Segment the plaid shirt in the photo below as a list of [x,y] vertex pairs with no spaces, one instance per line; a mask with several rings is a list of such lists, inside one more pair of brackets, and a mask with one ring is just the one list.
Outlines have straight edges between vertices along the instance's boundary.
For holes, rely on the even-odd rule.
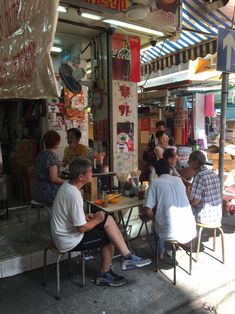
[[195,176],[192,185],[192,197],[200,201],[199,205],[193,206],[193,211],[197,221],[206,224],[217,224],[221,222],[222,214],[222,208],[220,190],[220,184],[218,175],[204,166],[200,167]]

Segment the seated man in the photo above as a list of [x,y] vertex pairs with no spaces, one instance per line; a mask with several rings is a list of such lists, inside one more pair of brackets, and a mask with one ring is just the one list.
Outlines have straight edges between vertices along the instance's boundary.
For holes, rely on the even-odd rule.
[[143,215],[144,219],[153,219],[154,223],[154,228],[157,234],[162,241],[160,241],[160,260],[163,260],[164,256],[164,249],[163,240],[175,240],[181,243],[186,243],[192,240],[196,235],[196,225],[186,193],[185,187],[182,181],[179,177],[170,175],[170,166],[167,160],[162,159],[156,162],[155,167],[156,173],[160,177],[151,182],[147,192],[147,194],[143,210]]
[[214,172],[210,170],[205,166],[206,158],[202,151],[195,151],[190,154],[188,163],[193,170],[196,171],[192,185],[192,190],[188,192],[189,197],[192,207],[195,218],[198,223],[207,224],[220,224],[222,217],[222,204],[220,190],[220,184],[218,175]]
[[[113,254],[115,245],[123,257],[121,264],[121,270],[130,270],[142,267],[151,263],[150,259],[143,259],[131,253],[126,245],[122,235],[112,216],[106,215],[102,210],[94,214],[85,215],[83,207],[83,201],[80,190],[85,184],[91,182],[92,178],[92,169],[91,162],[87,159],[79,157],[75,157],[69,165],[70,180],[65,182],[61,187],[58,192],[53,205],[51,225],[52,233],[53,238],[57,247],[61,252],[74,251],[84,249],[92,249],[101,247],[101,272],[96,276],[96,285],[119,286],[123,285],[127,282],[124,277],[116,275],[111,268]],[[88,243],[97,239],[97,244]]]
[[89,157],[88,156],[88,147],[82,144],[80,144],[81,135],[81,131],[79,129],[75,128],[72,128],[67,131],[67,141],[69,145],[70,146],[65,147],[64,152],[64,154],[62,162],[62,167],[66,167],[68,164],[74,157],[79,156],[85,158]]

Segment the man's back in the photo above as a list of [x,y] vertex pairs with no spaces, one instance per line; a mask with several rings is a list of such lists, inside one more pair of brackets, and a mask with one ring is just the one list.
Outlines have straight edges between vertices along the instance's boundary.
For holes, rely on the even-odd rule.
[[[181,179],[167,174],[163,174],[157,179],[152,182],[149,189],[147,197],[148,200],[146,204],[147,207],[152,208],[157,204],[156,208],[155,221],[155,226],[156,230],[160,237],[164,240],[170,240],[174,239],[182,243],[188,242],[195,237],[196,233],[195,222],[189,202],[186,194],[185,187]],[[151,197],[148,196],[151,194]]]

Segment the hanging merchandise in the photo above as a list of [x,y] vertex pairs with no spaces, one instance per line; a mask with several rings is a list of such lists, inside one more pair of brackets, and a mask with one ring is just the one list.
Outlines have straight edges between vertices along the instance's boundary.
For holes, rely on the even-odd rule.
[[205,117],[210,117],[214,116],[214,94],[207,94],[209,95],[205,95],[204,111]]
[[186,145],[188,141],[188,115],[187,102],[187,98],[185,97],[179,97],[176,102],[175,121],[174,126],[174,130],[175,140],[177,145]]

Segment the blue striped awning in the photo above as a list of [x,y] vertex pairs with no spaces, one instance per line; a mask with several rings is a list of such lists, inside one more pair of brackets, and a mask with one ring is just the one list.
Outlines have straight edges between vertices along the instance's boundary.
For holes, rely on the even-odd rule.
[[206,11],[205,6],[205,1],[201,0],[183,0],[182,9],[182,32],[181,32],[178,40],[174,41],[167,40],[159,44],[155,47],[152,47],[144,51],[141,55],[141,60],[142,64],[141,69],[141,74],[144,75],[147,73],[175,65],[187,62],[191,59],[193,60],[199,57],[204,57],[210,53],[212,54],[216,52],[216,41],[218,29],[220,27],[227,28],[231,28],[232,22],[230,18],[228,17],[219,9],[211,11]]

